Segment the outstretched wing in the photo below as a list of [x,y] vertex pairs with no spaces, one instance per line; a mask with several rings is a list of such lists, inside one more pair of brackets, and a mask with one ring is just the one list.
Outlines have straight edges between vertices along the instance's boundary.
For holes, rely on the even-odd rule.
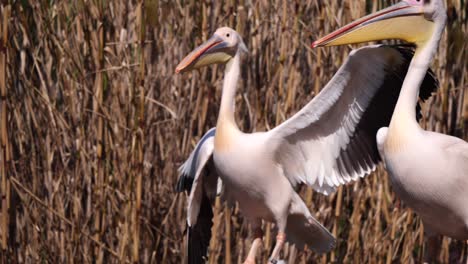
[[[293,185],[304,183],[312,186],[315,190],[327,194],[334,191],[336,187],[369,174],[380,160],[376,142],[376,134],[378,129],[389,124],[404,79],[414,52],[409,46],[397,46],[375,45],[352,51],[347,60],[323,90],[301,110],[288,120],[269,132],[272,145],[275,146],[275,153],[277,161],[282,167],[285,174]],[[420,99],[425,100],[439,86],[433,74],[429,69],[421,88]],[[418,118],[420,108],[418,104]]]
[[212,128],[204,135],[187,160],[179,169],[179,179],[176,188],[178,192],[189,191],[187,214],[187,249],[188,263],[205,263],[205,260],[211,236],[212,219],[213,217],[212,204],[218,191],[219,180],[214,167],[212,155],[214,147],[214,142],[215,128]]

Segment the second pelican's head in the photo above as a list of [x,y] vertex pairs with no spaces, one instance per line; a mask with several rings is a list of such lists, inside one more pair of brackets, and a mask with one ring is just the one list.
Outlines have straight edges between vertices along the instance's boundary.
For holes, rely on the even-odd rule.
[[177,66],[175,71],[176,73],[185,72],[194,69],[213,64],[222,63],[226,63],[230,60],[240,51],[247,52],[247,49],[240,35],[234,30],[228,27],[223,27],[218,29],[217,29],[213,36],[203,44],[196,48],[181,61]]
[[424,45],[432,36],[437,25],[439,25],[439,29],[445,26],[446,17],[444,5],[442,0],[404,0],[396,4],[373,14],[368,15],[351,23],[316,41],[312,45],[312,47],[331,46],[389,39],[398,39],[419,45]]

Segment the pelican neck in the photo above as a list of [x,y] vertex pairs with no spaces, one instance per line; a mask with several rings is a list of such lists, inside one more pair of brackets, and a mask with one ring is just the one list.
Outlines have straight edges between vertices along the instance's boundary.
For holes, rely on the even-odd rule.
[[224,82],[223,83],[221,103],[219,112],[218,121],[218,125],[228,124],[233,126],[237,129],[237,125],[235,121],[235,97],[237,89],[237,83],[239,78],[240,72],[240,55],[238,51],[235,56],[231,60],[227,62],[225,70]]

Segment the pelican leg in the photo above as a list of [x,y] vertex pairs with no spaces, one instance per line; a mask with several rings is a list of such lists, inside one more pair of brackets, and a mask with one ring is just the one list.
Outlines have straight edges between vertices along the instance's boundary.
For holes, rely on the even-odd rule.
[[279,231],[277,236],[276,239],[276,244],[274,249],[271,255],[269,262],[270,264],[274,264],[278,263],[278,260],[280,252],[283,247],[286,240],[286,235],[284,232],[280,231]]
[[243,264],[255,264],[256,255],[258,250],[262,245],[263,232],[261,228],[261,220],[255,221],[255,224],[252,225],[253,233],[253,241],[247,257]]

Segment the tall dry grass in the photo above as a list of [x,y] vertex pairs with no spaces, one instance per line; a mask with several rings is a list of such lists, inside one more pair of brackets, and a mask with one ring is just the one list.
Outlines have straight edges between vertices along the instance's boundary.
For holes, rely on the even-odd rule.
[[[183,75],[174,75],[175,65],[193,48],[221,26],[231,26],[240,32],[250,51],[244,62],[237,100],[237,121],[244,131],[262,131],[279,124],[303,106],[326,84],[351,50],[347,47],[310,50],[311,41],[360,16],[388,5],[388,1],[374,0],[244,1],[182,1],[136,0],[21,1],[5,0],[0,5],[1,22],[0,47],[0,124],[1,258],[2,262],[51,263],[114,263],[118,262],[179,263],[183,257],[182,248],[185,213],[185,194],[175,194],[176,170],[206,130],[215,125],[220,98],[223,66],[214,66]],[[339,189],[336,194],[326,198],[305,187],[300,192],[311,210],[338,238],[337,249],[322,257],[309,252],[284,251],[291,263],[329,262],[364,263],[412,263],[421,260],[423,228],[417,216],[400,203],[391,190],[385,171],[380,168],[364,180]],[[425,106],[423,125],[429,129],[468,138],[467,3],[463,0],[447,0],[449,23],[433,66],[441,82],[441,89]],[[237,210],[230,212],[218,203],[215,209],[214,237],[210,249],[211,263],[239,263],[245,256],[250,245],[248,228]],[[446,238],[439,256],[441,262],[467,254],[463,244]],[[270,225],[266,225],[265,249],[260,257],[265,261],[274,241],[271,236]]]

